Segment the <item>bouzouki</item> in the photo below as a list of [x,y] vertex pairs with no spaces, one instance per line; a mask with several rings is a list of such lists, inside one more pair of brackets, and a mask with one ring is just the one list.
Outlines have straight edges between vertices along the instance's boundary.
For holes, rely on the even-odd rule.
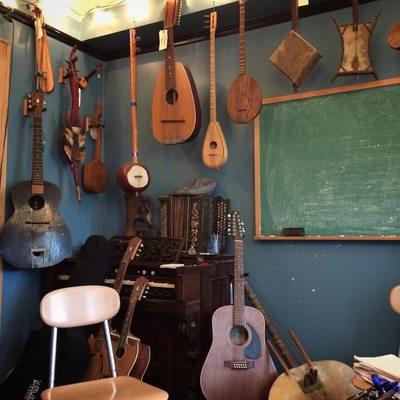
[[103,112],[103,105],[101,100],[99,99],[97,103],[97,110],[90,118],[86,118],[86,131],[90,131],[92,129],[96,129],[97,136],[96,140],[95,151],[92,161],[85,164],[83,168],[83,187],[87,192],[98,193],[105,191],[107,180],[107,173],[106,168],[102,160],[103,127],[101,119]]
[[260,311],[245,305],[244,292],[244,282],[243,241],[237,237],[244,233],[243,225],[236,211],[232,216],[232,232],[236,238],[234,245],[235,252],[234,261],[234,304],[218,308],[212,316],[212,345],[202,368],[200,380],[202,390],[207,400],[219,400],[223,399],[236,400],[250,399],[255,400],[263,400],[267,397],[269,390],[277,375],[276,370],[265,344],[265,329],[264,318]]
[[159,72],[153,93],[152,106],[152,131],[155,138],[160,142],[164,144],[178,144],[192,140],[199,132],[201,125],[201,112],[199,99],[193,78],[190,71],[186,66],[179,62],[175,61],[174,52],[174,38],[173,29],[175,25],[179,24],[181,14],[182,0],[166,0],[164,24],[164,32],[167,32],[167,47],[165,57],[165,65]]
[[43,145],[42,122],[42,112],[45,106],[42,94],[38,90],[29,95],[24,103],[24,115],[33,114],[32,180],[21,182],[14,186],[11,192],[12,201],[14,206],[14,213],[5,224],[0,237],[0,248],[2,256],[7,262],[15,267],[24,268],[41,268],[55,265],[71,255],[71,237],[68,228],[58,213],[57,209],[61,196],[59,188],[54,184],[43,180]]
[[136,36],[136,31],[133,27],[130,31],[130,78],[131,100],[131,116],[132,138],[132,158],[131,162],[125,163],[118,168],[117,175],[117,181],[122,190],[128,193],[133,193],[137,194],[147,188],[150,182],[149,172],[143,165],[139,163],[138,152],[138,133],[137,110],[137,87],[136,83],[137,79],[137,75],[136,54],[138,50],[137,45],[138,38]]
[[246,59],[245,36],[245,6],[246,0],[239,0],[240,8],[239,58],[240,72],[238,76],[231,85],[228,92],[227,103],[227,108],[229,116],[234,122],[244,124],[251,122],[256,118],[260,111],[262,103],[262,92],[256,80],[246,73]]
[[[97,336],[91,335],[88,340],[91,351],[91,357],[88,368],[86,372],[86,380],[94,380],[103,378],[104,374],[105,374],[104,367],[108,365],[108,356],[106,347],[104,341],[104,337],[103,330],[100,330]],[[118,293],[120,293],[128,266],[131,260],[141,252],[140,248],[142,244],[142,239],[138,237],[133,237],[129,242],[118,268],[113,287]],[[134,357],[135,359],[138,353]]]
[[210,121],[203,144],[202,157],[204,164],[208,167],[214,169],[218,169],[224,165],[228,158],[228,151],[225,139],[220,125],[216,117],[216,100],[215,77],[215,37],[217,26],[217,12],[213,12],[208,16],[209,21],[210,37]]

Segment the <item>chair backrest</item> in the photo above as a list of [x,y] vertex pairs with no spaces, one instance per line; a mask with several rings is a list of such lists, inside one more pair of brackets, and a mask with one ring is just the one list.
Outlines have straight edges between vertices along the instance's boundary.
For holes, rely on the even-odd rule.
[[120,305],[120,299],[118,294],[114,289],[103,286],[88,285],[90,286],[79,286],[60,289],[51,292],[44,296],[40,304],[40,314],[43,321],[50,326],[60,328],[68,328],[95,324],[110,319],[115,316],[119,309]]

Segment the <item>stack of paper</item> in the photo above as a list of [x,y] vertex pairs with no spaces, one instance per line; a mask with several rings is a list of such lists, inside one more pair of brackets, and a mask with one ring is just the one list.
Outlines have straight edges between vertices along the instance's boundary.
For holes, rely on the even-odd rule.
[[354,356],[355,362],[353,367],[358,377],[366,381],[371,383],[371,374],[377,374],[384,378],[396,381],[400,381],[400,358],[392,354],[387,355],[376,357],[362,357]]

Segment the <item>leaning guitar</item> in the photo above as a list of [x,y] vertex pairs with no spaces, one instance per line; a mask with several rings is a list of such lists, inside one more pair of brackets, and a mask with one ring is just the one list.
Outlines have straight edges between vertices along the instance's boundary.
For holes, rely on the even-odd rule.
[[174,54],[174,38],[173,29],[175,25],[179,24],[181,14],[182,0],[166,0],[165,8],[164,31],[168,36],[164,67],[159,72],[153,94],[152,107],[152,131],[155,138],[160,142],[164,144],[177,144],[189,141],[197,135],[200,129],[201,123],[201,113],[199,100],[195,84],[189,69],[181,63],[175,61]]
[[[86,374],[86,380],[94,380],[103,378],[109,374],[108,356],[104,340],[103,332],[101,329],[97,337],[93,336],[89,337],[89,346],[91,349],[91,359]],[[138,237],[134,237],[129,242],[126,250],[122,259],[114,282],[113,287],[117,292],[120,292],[127,269],[130,261],[141,252],[140,248],[142,240]],[[143,370],[139,370],[135,369],[135,377],[142,377],[147,367],[150,357],[150,352],[148,346],[141,343],[138,339],[128,347],[127,347],[124,355],[125,360],[129,360],[131,365],[135,364],[138,358],[147,357],[147,361],[143,363]],[[112,335],[114,344],[116,343],[114,339],[118,337],[118,333],[113,330]],[[120,375],[118,367],[117,363],[117,373]],[[141,293],[141,287],[139,287],[140,291]],[[136,292],[132,293],[136,295]]]
[[219,400],[223,399],[236,400],[265,400],[270,388],[277,376],[275,367],[266,348],[264,317],[256,308],[245,306],[244,293],[244,283],[243,241],[236,238],[244,234],[243,224],[237,212],[232,215],[232,232],[235,237],[234,290],[234,304],[222,307],[216,310],[212,318],[212,327],[213,339],[211,347],[202,369],[200,380],[202,390],[207,400]]
[[0,249],[2,256],[9,264],[19,268],[41,268],[55,265],[71,255],[71,237],[68,228],[56,210],[61,197],[59,188],[54,184],[43,180],[43,148],[42,125],[42,112],[44,108],[43,96],[38,90],[29,95],[24,103],[24,112],[26,116],[33,113],[33,138],[32,161],[32,181],[19,182],[11,191],[12,200],[15,209],[14,213],[6,223],[2,231],[0,239]]

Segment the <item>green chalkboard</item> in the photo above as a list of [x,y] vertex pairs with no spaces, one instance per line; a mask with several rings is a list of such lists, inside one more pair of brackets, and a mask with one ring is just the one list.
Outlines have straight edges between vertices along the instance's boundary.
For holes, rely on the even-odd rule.
[[260,114],[255,124],[256,232],[256,239],[282,239],[282,228],[304,227],[306,236],[298,239],[369,239],[400,240],[400,227],[400,78],[328,90],[265,100]]

